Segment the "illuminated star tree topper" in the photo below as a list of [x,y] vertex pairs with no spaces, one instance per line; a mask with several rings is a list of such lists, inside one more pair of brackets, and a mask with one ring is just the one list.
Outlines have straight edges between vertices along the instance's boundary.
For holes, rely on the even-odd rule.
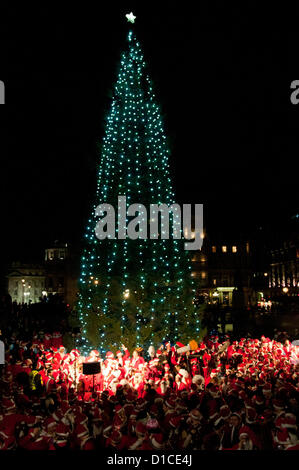
[[135,22],[136,16],[135,17],[132,11],[130,14],[126,14],[126,19],[127,17],[128,22],[133,23]]

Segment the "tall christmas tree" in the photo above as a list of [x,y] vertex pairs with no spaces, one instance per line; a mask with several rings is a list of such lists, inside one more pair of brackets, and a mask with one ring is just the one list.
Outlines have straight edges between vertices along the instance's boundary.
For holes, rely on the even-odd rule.
[[[169,170],[169,153],[160,111],[147,70],[140,44],[131,26],[127,39],[127,46],[121,57],[119,71],[102,145],[96,198],[86,231],[81,266],[78,309],[82,327],[82,340],[81,347],[87,353],[93,346],[102,352],[118,347],[122,342],[130,347],[157,344],[164,340],[177,341],[187,341],[198,336],[200,323],[193,301],[194,293],[191,276],[191,266],[189,254],[184,249],[184,240],[171,239],[160,239],[167,229],[163,214],[160,220],[160,235],[158,239],[150,239],[150,229],[141,210],[138,214],[137,239],[126,238],[120,239],[120,227],[116,227],[115,239],[98,240],[95,229],[98,219],[95,208],[100,204],[109,203],[117,210],[119,196],[125,196],[127,206],[137,202],[147,207],[151,204],[165,204],[169,206],[175,202]],[[132,24],[135,17],[131,14],[126,16]],[[170,235],[174,218],[170,217]],[[133,218],[127,217],[127,224]]]

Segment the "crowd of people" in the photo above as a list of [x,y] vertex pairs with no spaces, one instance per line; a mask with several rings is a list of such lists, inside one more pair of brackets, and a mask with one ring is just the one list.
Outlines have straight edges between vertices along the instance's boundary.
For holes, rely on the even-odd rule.
[[[152,345],[147,352],[138,347],[131,353],[123,344],[117,352],[108,351],[103,358],[97,350],[91,350],[88,357],[82,356],[77,348],[68,352],[62,345],[62,335],[58,332],[48,333],[36,333],[29,341],[14,337],[6,342],[5,365],[1,367],[0,386],[0,450],[22,449],[27,450],[94,450],[98,449],[170,451],[217,450],[299,450],[298,422],[299,410],[299,347],[291,344],[289,340],[280,341],[263,336],[259,339],[244,338],[234,341],[227,337],[220,341],[217,335],[205,337],[202,342],[189,345],[164,343],[157,351]],[[100,362],[100,372],[95,375],[84,375],[84,363]]]

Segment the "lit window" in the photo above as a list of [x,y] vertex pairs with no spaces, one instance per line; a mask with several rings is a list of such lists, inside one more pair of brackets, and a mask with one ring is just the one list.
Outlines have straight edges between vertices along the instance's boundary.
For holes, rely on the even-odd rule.
[[204,263],[206,262],[206,258],[203,254],[201,257],[201,262]]
[[226,253],[227,251],[227,246],[222,246],[222,252]]
[[237,246],[232,246],[232,252],[235,253],[237,252]]
[[249,253],[249,244],[247,241],[246,246],[246,252]]
[[206,278],[206,272],[202,272],[201,274],[201,278],[204,279]]
[[216,246],[212,246],[212,252],[215,253],[216,253]]
[[215,279],[213,279],[213,285],[216,285],[217,284],[217,280]]

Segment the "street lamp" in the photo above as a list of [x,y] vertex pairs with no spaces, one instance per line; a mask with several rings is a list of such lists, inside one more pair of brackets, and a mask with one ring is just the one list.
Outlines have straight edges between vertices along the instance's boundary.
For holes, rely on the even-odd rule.
[[285,287],[282,289],[284,293],[287,293],[289,289],[286,287]]
[[25,279],[22,279],[22,303],[24,303],[24,295],[25,283]]

